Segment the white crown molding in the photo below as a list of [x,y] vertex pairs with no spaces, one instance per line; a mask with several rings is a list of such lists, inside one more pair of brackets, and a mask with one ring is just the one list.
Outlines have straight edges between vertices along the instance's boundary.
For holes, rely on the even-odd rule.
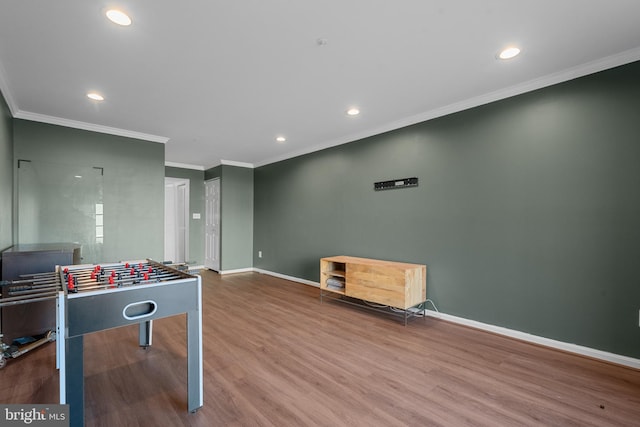
[[230,160],[226,160],[220,159],[220,164],[247,168],[251,168],[253,169],[255,167],[254,164],[250,163],[235,161]]
[[12,96],[6,77],[6,73],[1,63],[0,64],[0,91],[6,102],[12,116],[15,117],[16,111],[15,103]]
[[190,169],[203,171],[205,170],[203,166],[201,165],[195,165],[180,163],[175,162],[165,161],[165,166],[168,167],[172,167],[186,169]]
[[384,133],[472,108],[564,82],[598,72],[640,60],[640,47],[617,54],[551,74],[519,84],[435,109],[431,110],[358,133],[353,134],[319,144],[315,146],[302,150],[291,152],[255,163],[255,167],[259,167],[307,154]]
[[[640,60],[640,47],[607,57],[503,89],[482,95],[412,116],[371,129],[325,142],[303,150],[295,151],[261,161],[254,164],[250,163],[226,160],[221,160],[220,164],[240,167],[253,168],[259,167],[351,142],[426,121],[542,88]],[[17,108],[8,85],[4,69],[0,63],[0,89],[10,110],[13,117],[17,118],[103,133],[161,143],[167,143],[170,138],[104,126],[22,111]]]
[[72,120],[45,115],[18,110],[14,115],[15,118],[45,123],[78,129],[119,136],[159,143],[164,143],[168,142],[169,138],[155,135],[105,126]]
[[6,71],[0,62],[0,90],[8,106],[12,116],[15,118],[45,123],[108,134],[159,143],[165,143],[169,141],[169,138],[155,135],[99,125],[83,122],[66,119],[45,115],[23,111],[18,108],[14,100],[6,78]]

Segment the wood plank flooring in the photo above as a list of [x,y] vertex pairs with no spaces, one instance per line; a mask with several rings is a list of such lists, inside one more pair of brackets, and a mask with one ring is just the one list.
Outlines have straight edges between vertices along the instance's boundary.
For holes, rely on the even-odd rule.
[[[319,302],[319,289],[256,273],[224,275],[203,271],[204,407],[194,415],[187,412],[185,315],[155,321],[153,346],[146,351],[137,346],[137,327],[125,327],[85,336],[85,406],[87,426],[492,426],[640,426],[640,371],[585,358],[430,318],[413,320],[406,328],[400,320],[331,301]],[[55,367],[55,345],[49,344],[9,363],[0,373],[0,403],[54,403],[58,401],[58,376]]]

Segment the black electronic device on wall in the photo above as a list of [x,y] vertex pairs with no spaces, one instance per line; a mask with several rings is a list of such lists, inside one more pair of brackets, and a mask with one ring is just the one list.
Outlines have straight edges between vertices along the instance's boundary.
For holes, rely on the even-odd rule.
[[405,178],[386,181],[374,182],[374,190],[377,191],[393,189],[413,187],[418,187],[418,177],[412,177],[410,178]]

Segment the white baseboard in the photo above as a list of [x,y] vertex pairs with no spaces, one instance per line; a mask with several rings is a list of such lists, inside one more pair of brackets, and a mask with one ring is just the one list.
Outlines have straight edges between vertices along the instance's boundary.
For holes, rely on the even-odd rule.
[[252,272],[256,270],[253,268],[240,268],[242,269],[225,270],[221,270],[217,272],[221,275],[239,273],[241,273]]
[[519,331],[480,322],[430,310],[427,310],[427,315],[432,317],[486,331],[528,342],[568,352],[638,369],[640,369],[640,359],[633,358],[570,343],[563,342]]
[[239,273],[254,272],[255,270],[254,268],[248,267],[250,268],[245,268],[229,270],[216,270],[203,266],[199,266],[197,267],[191,267],[190,270],[198,270],[196,269],[213,271],[221,275]]
[[[463,325],[509,337],[536,344],[572,353],[604,361],[629,367],[636,369],[640,369],[640,359],[629,357],[574,344],[555,340],[515,330],[463,318],[431,310],[427,310],[427,315],[436,318],[454,323]],[[250,270],[257,272],[312,286],[319,287],[319,283],[260,269],[254,268]]]
[[252,270],[258,273],[265,274],[284,279],[312,286],[319,287],[319,283],[299,278],[278,273],[256,268]]

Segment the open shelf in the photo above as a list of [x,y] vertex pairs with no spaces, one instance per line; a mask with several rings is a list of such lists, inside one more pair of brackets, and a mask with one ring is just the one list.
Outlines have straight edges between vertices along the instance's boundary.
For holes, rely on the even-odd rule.
[[328,261],[321,261],[320,272],[321,270],[320,285],[321,290],[325,290],[343,295],[345,294],[346,270],[346,265],[342,262],[335,262],[326,260]]
[[346,278],[346,274],[345,271],[341,270],[330,270],[322,272],[325,274],[325,275],[333,277],[339,277]]

